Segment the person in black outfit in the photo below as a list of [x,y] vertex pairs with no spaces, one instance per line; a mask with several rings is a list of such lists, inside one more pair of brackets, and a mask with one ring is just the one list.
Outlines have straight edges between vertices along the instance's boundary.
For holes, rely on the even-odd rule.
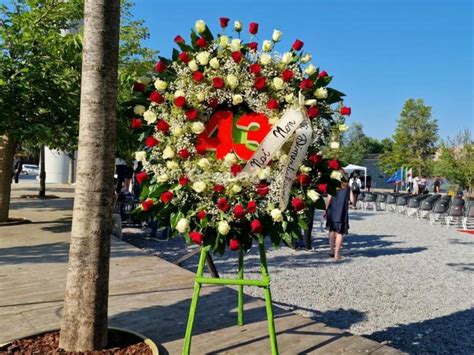
[[13,169],[12,180],[16,181],[15,182],[15,183],[19,183],[19,176],[22,171],[22,168],[23,164],[20,156],[15,154],[13,164]]
[[441,179],[438,175],[435,179],[434,183],[433,184],[433,193],[440,193]]
[[326,213],[327,222],[327,226],[329,229],[330,256],[337,260],[341,259],[340,251],[343,241],[343,236],[349,231],[349,218],[348,218],[350,190],[346,181],[343,181],[340,189],[337,190],[336,196],[329,196]]
[[371,192],[371,176],[369,175],[367,176],[366,177],[366,185],[365,187],[367,192]]

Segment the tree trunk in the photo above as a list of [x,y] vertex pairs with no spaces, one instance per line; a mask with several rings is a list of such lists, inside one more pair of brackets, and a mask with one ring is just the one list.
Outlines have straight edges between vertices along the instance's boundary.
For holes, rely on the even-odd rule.
[[12,176],[13,172],[13,159],[15,148],[15,142],[6,135],[0,136],[0,222],[4,222],[8,221],[11,189]]
[[97,350],[107,346],[107,319],[111,221],[114,196],[114,186],[113,182],[114,166],[116,121],[117,77],[120,11],[120,0],[86,0],[84,8],[84,37],[82,75],[77,181],[75,195],[68,271],[66,284],[64,310],[59,347],[68,351],[78,351]]
[[75,181],[75,152],[71,153],[69,153],[68,156],[70,160],[69,161],[68,181],[69,184],[73,184]]
[[43,144],[40,148],[40,172],[39,176],[40,180],[40,185],[39,196],[43,198],[46,194],[46,181],[45,160],[45,147]]

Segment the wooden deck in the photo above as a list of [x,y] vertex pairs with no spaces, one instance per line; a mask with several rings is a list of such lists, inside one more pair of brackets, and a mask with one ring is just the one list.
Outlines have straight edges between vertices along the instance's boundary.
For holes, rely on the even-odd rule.
[[[72,204],[72,189],[64,186],[51,187],[51,192],[62,197],[57,200],[42,201],[13,199],[12,216],[28,217],[34,223],[18,226],[0,227],[0,343],[35,332],[59,327],[62,311]],[[180,354],[193,287],[193,273],[144,252],[122,241],[114,239],[112,249],[109,309],[110,324],[139,332],[160,343],[165,354]],[[192,347],[192,354],[270,354],[264,301],[245,296],[244,326],[236,327],[237,316],[236,312],[237,292],[227,287],[208,286],[203,288],[196,317]],[[274,306],[280,354],[400,354],[399,351],[362,337],[352,335]],[[24,187],[21,191],[17,185],[14,191],[14,197],[27,192]]]

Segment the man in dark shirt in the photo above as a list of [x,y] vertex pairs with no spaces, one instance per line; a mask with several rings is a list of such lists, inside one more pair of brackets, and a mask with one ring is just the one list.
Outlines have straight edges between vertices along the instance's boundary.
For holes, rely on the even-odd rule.
[[19,176],[22,171],[22,166],[23,166],[21,158],[19,155],[15,155],[14,158],[13,165],[13,169],[12,180],[14,180],[16,184],[17,183],[19,182]]

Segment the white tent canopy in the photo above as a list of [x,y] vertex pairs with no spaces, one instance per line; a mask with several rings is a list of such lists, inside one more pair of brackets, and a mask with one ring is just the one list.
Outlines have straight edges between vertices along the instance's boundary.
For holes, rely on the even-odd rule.
[[367,169],[366,167],[352,164],[350,164],[345,167],[343,167],[344,172],[348,175],[354,171],[363,171],[364,173],[364,190],[366,187],[367,173]]

